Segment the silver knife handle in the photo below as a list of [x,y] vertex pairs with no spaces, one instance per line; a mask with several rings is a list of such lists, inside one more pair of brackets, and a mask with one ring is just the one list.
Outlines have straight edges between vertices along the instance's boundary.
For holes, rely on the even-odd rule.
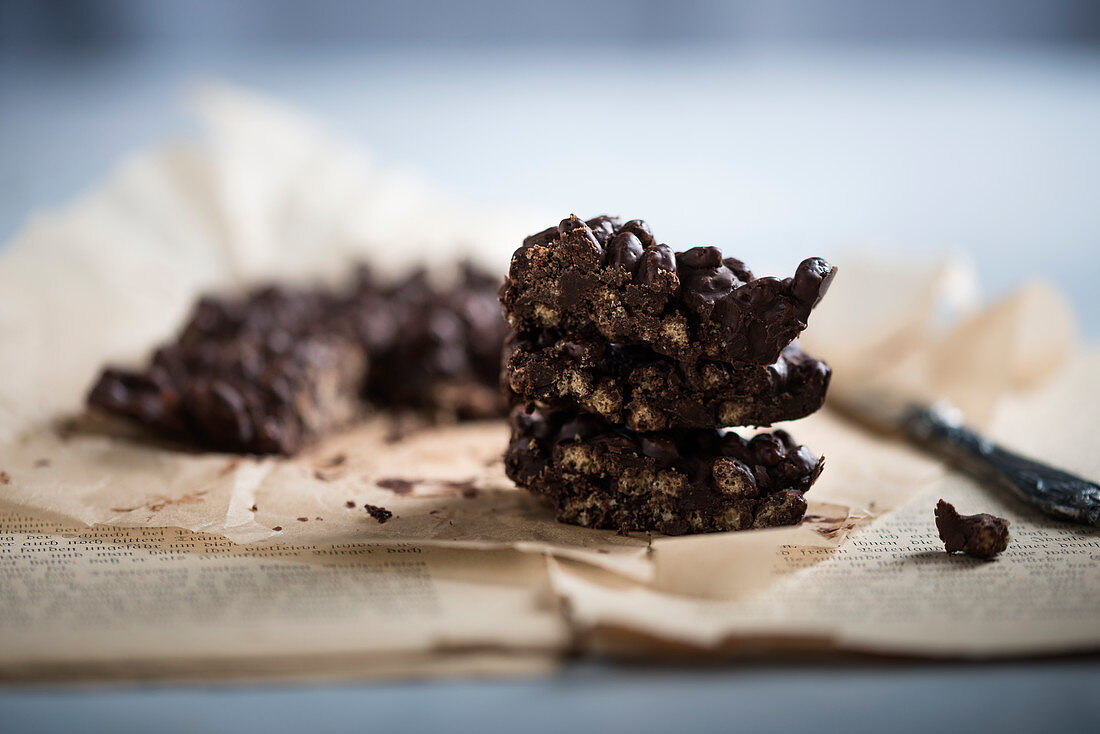
[[1100,527],[1100,488],[1097,484],[1037,461],[1026,458],[1000,447],[936,407],[913,408],[904,421],[906,431],[911,438],[945,456],[970,472],[995,481],[1011,491],[1019,498],[1052,516],[1079,523]]

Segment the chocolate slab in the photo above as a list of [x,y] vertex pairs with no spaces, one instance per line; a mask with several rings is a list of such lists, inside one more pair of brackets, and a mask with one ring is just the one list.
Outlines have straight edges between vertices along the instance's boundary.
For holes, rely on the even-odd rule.
[[805,328],[810,312],[826,291],[837,269],[819,257],[802,261],[792,278],[755,277],[741,261],[724,257],[716,247],[697,247],[678,253],[657,242],[647,224],[639,219],[623,223],[607,215],[584,221],[572,215],[556,226],[527,238],[513,256],[501,297],[510,324],[516,332],[553,328],[575,336],[596,332],[610,343],[642,346],[680,361],[707,359],[731,363],[774,364],[788,344]]
[[657,431],[672,428],[719,428],[731,426],[765,426],[806,416],[822,407],[831,375],[828,365],[789,345],[773,365],[733,365],[711,361],[681,362],[640,347],[612,345],[598,337],[570,337],[554,331],[544,330],[512,338],[504,375],[508,385],[518,396],[550,406],[577,408],[638,431]]
[[560,522],[621,531],[654,531],[672,535],[790,525],[799,522],[807,509],[803,496],[821,472],[824,461],[793,441],[785,431],[760,434],[747,441],[734,433],[709,430],[683,430],[644,434],[617,427],[593,415],[566,410],[549,410],[530,403],[516,406],[511,415],[512,437],[505,459],[506,472],[513,481],[551,503]]
[[393,284],[380,284],[363,268],[348,290],[263,288],[243,297],[201,298],[176,340],[158,351],[147,368],[137,371],[106,369],[88,395],[90,405],[140,422],[161,434],[205,448],[235,452],[292,454],[355,415],[368,402],[389,408],[412,408],[444,420],[504,415],[506,405],[498,390],[500,353],[507,328],[495,299],[499,280],[465,265],[457,282],[435,287],[421,271]]

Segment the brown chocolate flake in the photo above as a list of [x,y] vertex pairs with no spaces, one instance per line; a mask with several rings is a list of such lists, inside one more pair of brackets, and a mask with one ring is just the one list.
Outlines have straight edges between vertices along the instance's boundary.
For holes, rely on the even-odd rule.
[[179,498],[158,497],[146,504],[130,507],[114,507],[108,508],[114,512],[119,512],[126,513],[141,509],[148,510],[151,516],[168,506],[198,504],[204,501],[203,496],[208,493],[208,490],[203,490],[186,493]]
[[381,524],[385,522],[393,517],[393,513],[383,507],[368,504],[364,504],[364,507],[370,516],[376,520]]
[[478,490],[474,485],[473,480],[467,480],[463,481],[454,481],[442,482],[443,486],[456,490],[465,498],[470,499],[475,498],[478,494]]
[[272,528],[273,531],[280,532],[284,529],[283,528],[282,526],[276,526]]
[[839,525],[813,528],[817,533],[827,538],[830,538],[841,531],[849,531],[853,529],[855,524],[853,521]]
[[5,471],[0,471],[0,484],[5,484],[5,485],[10,483],[10,475]]
[[417,422],[414,417],[405,412],[398,412],[391,415],[385,439],[386,443],[398,443],[404,440],[417,429]]
[[319,465],[319,468],[334,468],[343,465],[347,460],[347,455],[340,453],[331,457]]
[[346,508],[354,508],[357,504],[353,501],[350,500],[345,503]]
[[225,464],[218,474],[218,477],[224,477],[233,472],[240,464],[240,459],[232,459]]
[[342,453],[333,456],[316,465],[314,472],[314,477],[321,481],[331,481],[338,478],[344,473],[347,456]]
[[960,515],[954,506],[940,499],[935,509],[935,518],[940,537],[944,542],[946,551],[951,554],[960,551],[975,558],[990,559],[1006,549],[1009,540],[1008,523],[1006,519],[984,513],[972,515]]
[[375,481],[376,485],[382,488],[388,489],[399,495],[410,495],[419,485],[427,491],[422,491],[418,496],[425,497],[435,497],[459,494],[463,497],[469,499],[477,496],[478,492],[473,479],[458,480],[409,479],[399,478],[386,478]]
[[413,480],[398,478],[384,478],[376,481],[375,484],[379,487],[390,490],[399,495],[406,495],[412,492],[419,480]]
[[258,507],[257,504],[254,504],[249,508],[251,512],[256,512],[258,511]]
[[301,522],[308,522],[309,518],[307,517],[298,517],[297,520]]
[[68,442],[80,428],[80,423],[78,419],[74,418],[67,418],[57,423],[55,429],[57,436],[64,442]]

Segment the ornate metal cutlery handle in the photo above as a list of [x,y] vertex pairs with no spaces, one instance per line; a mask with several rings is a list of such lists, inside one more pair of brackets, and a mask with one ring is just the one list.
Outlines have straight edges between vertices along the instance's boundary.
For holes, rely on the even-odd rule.
[[906,431],[910,437],[953,460],[963,468],[984,478],[995,480],[1024,501],[1057,518],[1100,527],[1100,488],[1097,484],[1040,462],[1020,456],[997,445],[964,425],[941,407],[919,407],[912,410],[904,421]]

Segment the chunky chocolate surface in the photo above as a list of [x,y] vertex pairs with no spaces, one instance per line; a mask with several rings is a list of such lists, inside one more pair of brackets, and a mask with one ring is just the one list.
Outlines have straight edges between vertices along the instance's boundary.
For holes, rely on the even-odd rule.
[[158,350],[143,371],[105,370],[89,394],[88,404],[140,422],[166,436],[205,448],[235,452],[291,454],[355,415],[366,400],[385,407],[421,409],[438,418],[477,418],[504,414],[505,405],[498,391],[500,353],[507,328],[496,301],[497,279],[466,266],[455,285],[435,288],[421,272],[394,284],[382,285],[362,268],[353,287],[345,291],[263,288],[241,298],[201,298],[176,340]]
[[360,274],[360,285],[350,305],[358,336],[369,354],[371,366],[366,388],[368,401],[383,407],[420,409],[439,419],[477,419],[504,415],[507,407],[499,392],[501,350],[508,331],[497,297],[501,279],[465,265],[459,282],[451,288],[436,288],[421,271],[391,286],[379,287],[366,275]]
[[575,336],[595,332],[611,343],[642,346],[680,361],[707,359],[732,363],[773,364],[791,341],[805,328],[811,310],[826,292],[836,269],[820,257],[803,260],[792,278],[755,277],[742,261],[724,257],[716,247],[697,247],[678,253],[657,242],[646,222],[602,216],[584,222],[573,215],[551,228],[527,238],[513,256],[501,297],[510,325],[518,332],[553,328]]
[[196,447],[240,453],[291,454],[320,435],[350,419],[358,409],[365,365],[364,353],[348,341],[310,337],[288,343],[280,339],[246,339],[209,342],[198,348],[177,343],[157,350],[150,367],[140,373],[106,369],[90,392],[88,400],[91,405],[139,422],[169,438],[194,443]]
[[516,406],[511,415],[512,437],[505,459],[506,472],[513,481],[545,499],[554,507],[558,520],[589,527],[630,531],[655,531],[672,535],[788,525],[799,522],[807,509],[803,494],[814,483],[824,463],[783,431],[762,433],[747,441],[736,434],[710,430],[681,430],[644,434],[614,426],[596,416],[569,410],[549,410],[530,403]]
[[809,415],[822,406],[832,372],[825,363],[806,354],[796,345],[788,346],[773,365],[733,365],[711,361],[681,362],[640,347],[612,345],[597,336],[570,337],[554,331],[545,330],[511,338],[505,373],[507,384],[520,397],[552,406],[577,408],[638,431],[657,431],[672,428],[719,428],[731,426],[764,426]]

